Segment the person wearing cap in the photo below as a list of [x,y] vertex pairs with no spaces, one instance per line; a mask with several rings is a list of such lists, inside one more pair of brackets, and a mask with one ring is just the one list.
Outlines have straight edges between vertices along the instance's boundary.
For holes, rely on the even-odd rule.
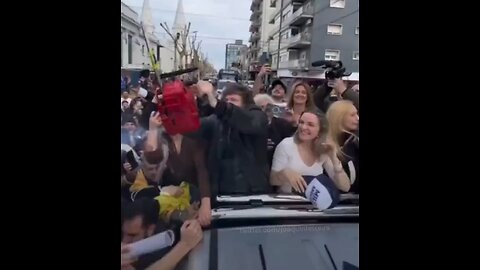
[[121,138],[121,143],[124,144],[130,145],[131,147],[135,147],[145,136],[145,130],[142,128],[137,126],[137,124],[133,116],[131,115],[127,115],[122,119]]
[[214,114],[207,117],[201,118],[200,130],[191,136],[198,136],[204,139],[209,146],[207,165],[209,171],[213,197],[219,194],[263,194],[271,192],[268,181],[267,142],[267,130],[268,120],[266,114],[254,104],[251,91],[245,86],[235,83],[228,84],[220,101],[215,96],[215,89],[211,83],[204,81],[199,81],[197,85],[199,92],[207,97],[209,104],[214,110]]
[[150,70],[146,69],[141,71],[140,70],[140,75],[139,82],[138,82],[142,88],[147,89],[149,89],[150,83],[151,83],[149,78],[150,76]]
[[273,158],[271,171],[270,182],[273,186],[277,186],[280,193],[290,193],[293,191],[304,193],[307,187],[307,184],[302,175],[320,175],[325,172],[331,178],[338,189],[345,192],[350,189],[350,181],[343,168],[342,164],[337,155],[339,147],[336,143],[328,138],[328,124],[324,115],[317,110],[307,110],[300,115],[298,127],[293,137],[286,138],[276,147]]
[[286,97],[287,89],[286,85],[279,79],[277,79],[272,82],[270,90],[270,94],[274,101],[274,105],[285,107],[287,106],[287,101]]

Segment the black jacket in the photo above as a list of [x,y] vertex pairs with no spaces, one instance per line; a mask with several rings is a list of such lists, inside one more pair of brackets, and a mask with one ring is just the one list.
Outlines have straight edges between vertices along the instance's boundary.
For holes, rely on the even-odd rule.
[[218,101],[213,114],[207,117],[201,119],[201,129],[195,134],[191,134],[190,136],[200,135],[209,144],[207,165],[210,175],[212,198],[219,194],[223,195],[230,194],[253,194],[270,193],[271,189],[268,181],[269,169],[267,162],[267,115],[257,107],[253,105],[245,108],[240,108],[224,101]]
[[344,154],[340,160],[342,161],[342,165],[345,171],[349,177],[353,182],[349,191],[355,193],[359,193],[359,182],[360,177],[359,172],[359,138],[357,133],[355,136],[347,133],[344,133],[341,139],[340,144],[342,151]]
[[[319,86],[315,91],[313,95],[314,102],[317,107],[325,113],[328,109],[332,102],[329,97],[332,90],[332,88],[327,86],[326,84]],[[356,107],[359,113],[359,93],[354,91],[350,88],[348,88],[348,89],[344,91],[345,92],[341,94],[343,99],[352,101],[355,107]]]
[[268,127],[268,151],[267,149],[268,157],[268,162],[270,168],[272,164],[273,155],[277,145],[285,138],[293,136],[297,128],[285,119],[273,117]]

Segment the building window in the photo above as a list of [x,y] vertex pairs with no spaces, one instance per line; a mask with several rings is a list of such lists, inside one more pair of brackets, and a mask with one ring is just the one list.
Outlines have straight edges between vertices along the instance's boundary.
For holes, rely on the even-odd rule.
[[122,31],[121,33],[121,64],[123,67],[123,39],[124,35]]
[[325,50],[325,60],[333,60],[337,61],[340,60],[340,50],[336,50],[329,49]]
[[354,51],[353,54],[353,60],[359,60],[359,51]]
[[277,61],[277,56],[273,56],[272,59],[272,65],[276,65]]
[[300,55],[300,59],[302,59],[302,60],[306,58],[306,52],[302,52]]
[[133,50],[133,46],[132,41],[133,43],[132,36],[133,35],[128,35],[127,43],[128,45],[128,64],[132,64],[133,60],[133,56],[132,52]]
[[359,35],[359,26],[356,26],[355,30],[355,34],[358,35]]
[[142,45],[141,52],[142,50],[142,56],[145,56],[145,45]]
[[330,7],[337,8],[345,8],[345,0],[330,0]]
[[327,27],[327,34],[330,35],[342,35],[343,27],[341,24],[329,24]]

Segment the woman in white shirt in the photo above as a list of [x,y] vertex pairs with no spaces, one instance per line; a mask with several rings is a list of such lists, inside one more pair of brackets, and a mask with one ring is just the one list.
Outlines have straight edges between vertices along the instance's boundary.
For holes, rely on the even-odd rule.
[[350,181],[347,175],[343,169],[341,161],[337,158],[337,152],[339,148],[333,141],[327,140],[328,126],[326,118],[319,112],[315,110],[308,110],[301,114],[299,120],[298,128],[293,137],[286,138],[280,142],[275,151],[273,158],[270,182],[272,186],[278,186],[281,193],[291,193],[293,190],[304,193],[307,185],[302,175],[316,176],[324,173],[324,169],[327,174],[333,181],[338,189],[345,192],[349,190],[350,186]]

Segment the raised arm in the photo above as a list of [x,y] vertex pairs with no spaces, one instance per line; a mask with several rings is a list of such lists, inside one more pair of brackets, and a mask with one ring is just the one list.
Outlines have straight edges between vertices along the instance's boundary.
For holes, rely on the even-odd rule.
[[196,141],[194,149],[194,160],[197,173],[198,185],[199,185],[201,200],[201,205],[199,211],[199,221],[202,226],[206,226],[210,225],[211,219],[211,207],[210,196],[211,198],[209,176],[205,160],[206,158],[206,153],[205,144],[200,141]]
[[350,180],[348,176],[344,170],[342,164],[337,155],[337,150],[332,143],[326,143],[325,145],[328,150],[327,153],[328,156],[324,164],[324,168],[329,176],[333,181],[338,189],[345,192],[349,191],[351,184]]
[[267,134],[267,126],[268,122],[266,114],[256,107],[248,109],[238,107],[224,101],[218,101],[214,95],[214,87],[208,82],[202,81],[198,83],[199,91],[204,94],[207,95],[210,106],[215,108],[215,115],[220,119],[227,122],[232,127],[245,134]]
[[186,220],[182,226],[181,231],[181,238],[179,242],[162,258],[147,268],[146,270],[173,270],[183,257],[185,257],[188,253],[191,250],[200,242],[203,236],[201,227],[199,223],[195,220]]
[[254,83],[252,91],[253,95],[254,96],[262,92],[261,90],[265,87],[264,83],[264,79],[267,74],[271,72],[271,70],[269,66],[267,65],[263,65],[256,78]]

